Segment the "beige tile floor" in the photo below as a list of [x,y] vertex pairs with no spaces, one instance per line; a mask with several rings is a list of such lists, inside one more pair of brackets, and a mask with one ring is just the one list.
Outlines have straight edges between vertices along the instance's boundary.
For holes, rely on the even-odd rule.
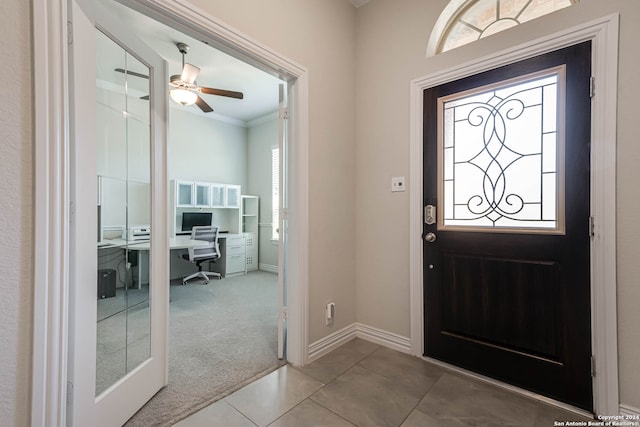
[[469,378],[414,357],[359,339],[355,339],[303,368],[285,366],[258,380],[176,424],[180,427],[249,427],[262,426],[285,427],[369,427],[420,427],[498,426],[537,427],[553,426],[555,421],[583,421],[587,419],[489,384]]

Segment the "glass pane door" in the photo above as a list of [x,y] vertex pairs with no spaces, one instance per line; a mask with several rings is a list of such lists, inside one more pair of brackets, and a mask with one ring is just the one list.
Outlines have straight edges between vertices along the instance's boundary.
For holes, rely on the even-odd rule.
[[113,4],[107,1],[75,0],[70,3],[72,11],[73,43],[70,47],[70,94],[71,116],[70,191],[72,202],[70,229],[70,257],[69,360],[68,383],[70,405],[67,412],[67,425],[104,427],[122,425],[167,383],[168,251],[166,152],[166,119],[167,115],[166,64],[156,53],[126,31],[113,15]]
[[98,280],[97,311],[96,395],[99,395],[150,357],[149,264],[140,261],[140,257],[148,257],[136,248],[143,242],[149,244],[151,238],[150,225],[151,188],[150,178],[150,114],[149,101],[141,98],[149,94],[149,80],[129,73],[149,75],[149,69],[106,35],[96,29],[96,44],[99,54],[96,59],[96,117],[97,165],[103,195],[99,209],[102,238],[97,251]]

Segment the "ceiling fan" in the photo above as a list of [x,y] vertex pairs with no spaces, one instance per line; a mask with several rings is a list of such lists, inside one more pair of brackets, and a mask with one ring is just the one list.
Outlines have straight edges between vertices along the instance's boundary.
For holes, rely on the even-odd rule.
[[[171,98],[176,102],[184,106],[195,104],[205,113],[214,111],[204,100],[199,93],[222,96],[238,99],[243,99],[243,93],[234,91],[198,86],[195,80],[199,73],[200,68],[185,62],[185,56],[189,49],[189,45],[179,42],[175,44],[182,55],[182,73],[179,75],[172,75],[169,82]],[[120,68],[116,68],[115,71],[142,78],[150,78],[146,75]],[[149,95],[141,97],[141,99],[149,99]]]

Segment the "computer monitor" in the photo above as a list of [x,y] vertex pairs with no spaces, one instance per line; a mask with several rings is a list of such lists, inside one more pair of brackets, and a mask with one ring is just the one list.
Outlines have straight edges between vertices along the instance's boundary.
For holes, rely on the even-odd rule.
[[190,232],[194,226],[208,226],[212,225],[212,212],[184,212],[182,215],[182,231]]

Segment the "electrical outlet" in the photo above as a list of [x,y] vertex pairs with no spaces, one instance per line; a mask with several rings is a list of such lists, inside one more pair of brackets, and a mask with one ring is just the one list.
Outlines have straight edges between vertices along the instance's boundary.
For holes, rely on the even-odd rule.
[[335,302],[331,302],[326,305],[325,312],[325,318],[326,326],[333,324],[335,315]]
[[392,177],[391,184],[391,191],[394,192],[404,192],[405,190],[405,177]]

